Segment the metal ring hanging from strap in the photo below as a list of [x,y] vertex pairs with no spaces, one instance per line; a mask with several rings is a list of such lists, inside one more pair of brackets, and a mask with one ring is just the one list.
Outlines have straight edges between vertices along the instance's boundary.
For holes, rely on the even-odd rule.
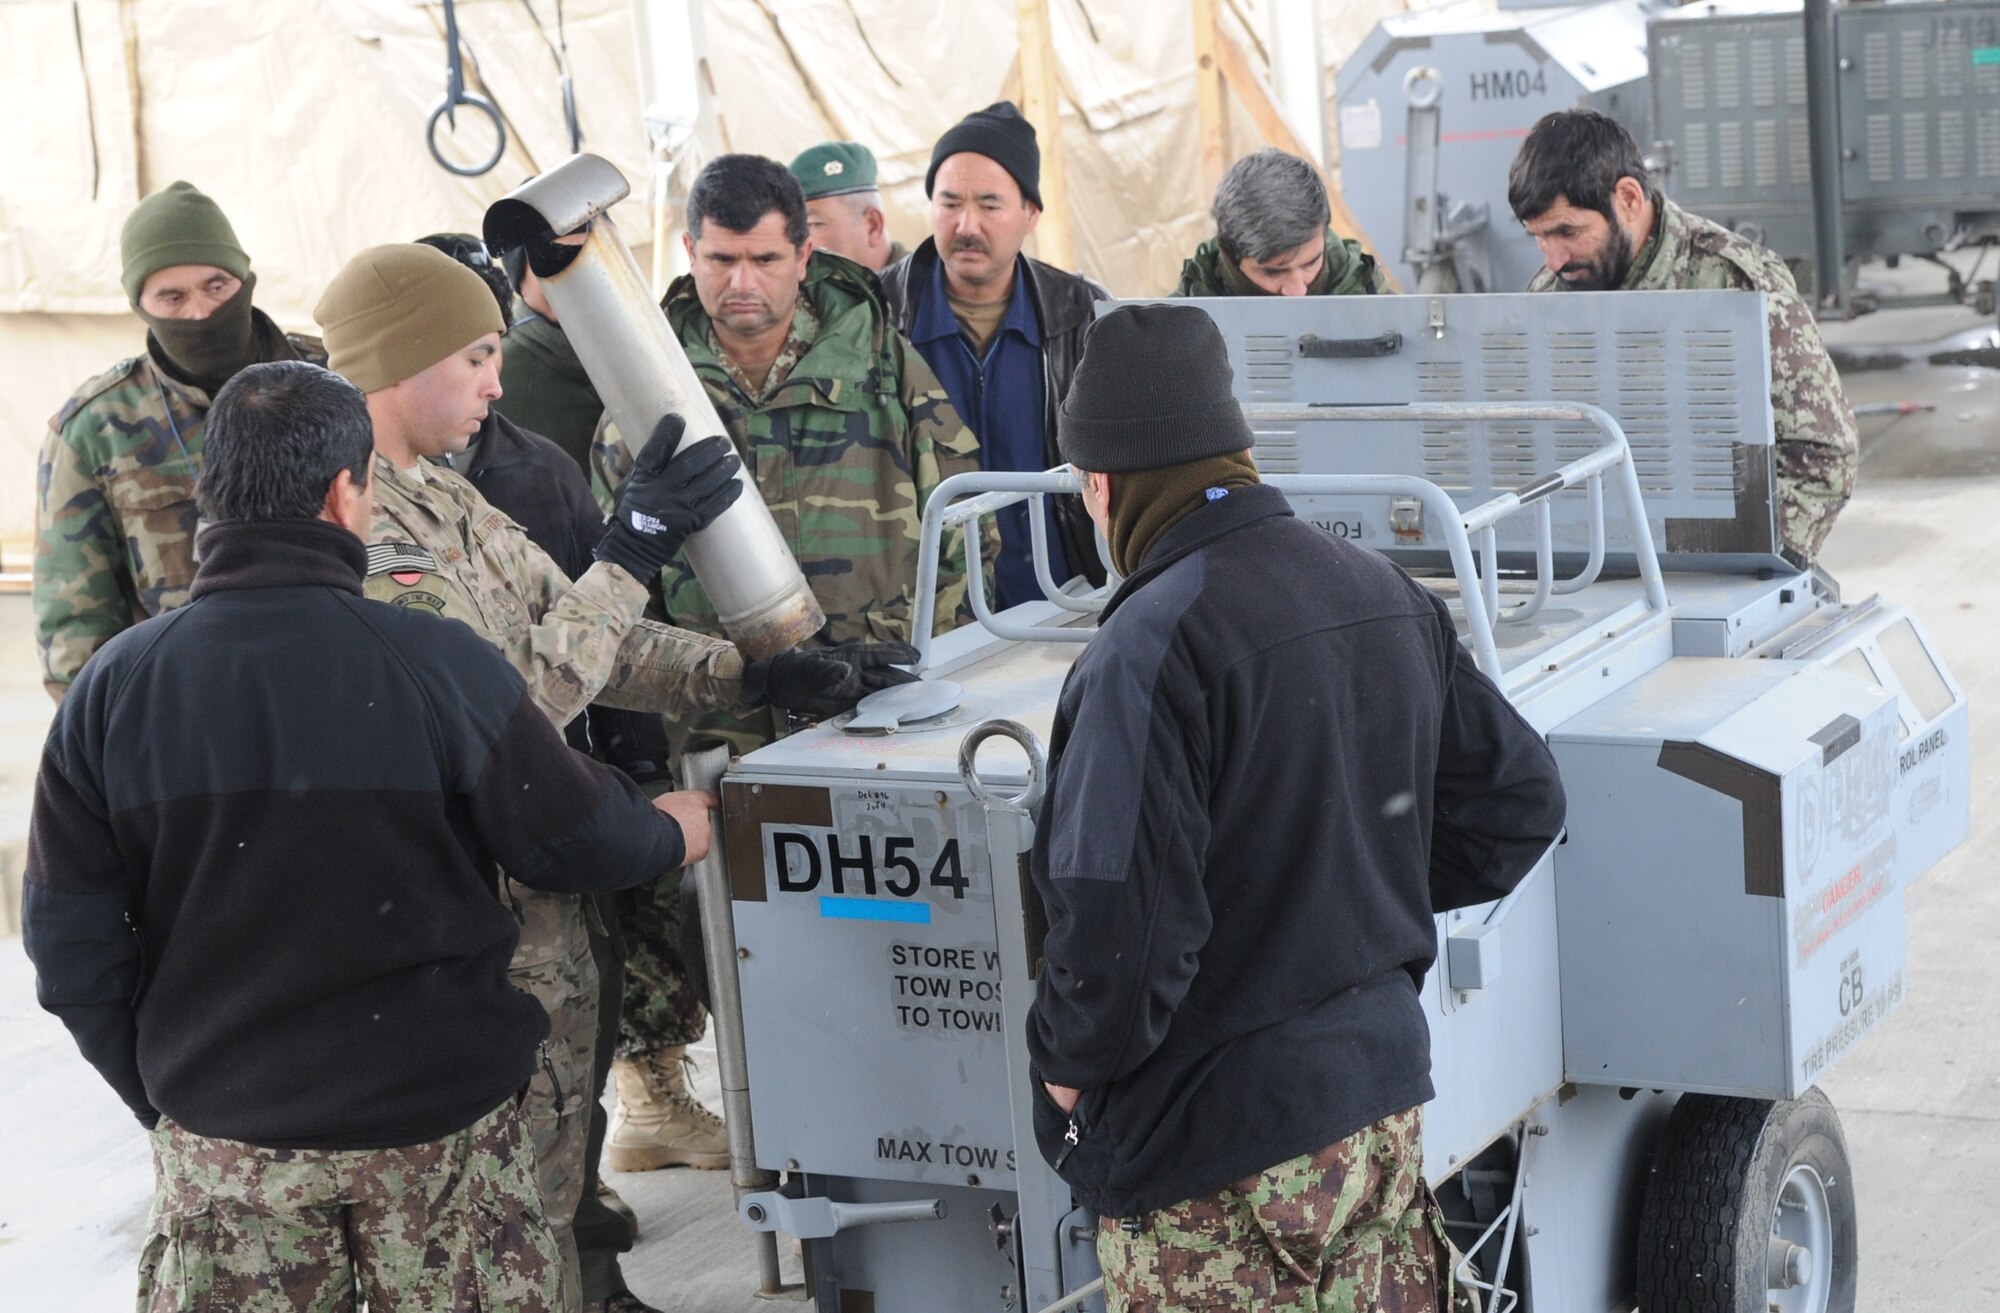
[[[434,160],[448,172],[461,177],[476,177],[491,171],[499,162],[507,147],[507,133],[503,119],[494,103],[486,97],[466,90],[461,42],[456,19],[455,0],[443,0],[447,54],[447,86],[444,94],[432,109],[426,125],[426,144]],[[475,165],[462,165],[449,160],[440,150],[436,139],[439,120],[444,119],[456,131],[456,110],[462,106],[478,111],[490,121],[495,131],[495,141],[489,156]]]

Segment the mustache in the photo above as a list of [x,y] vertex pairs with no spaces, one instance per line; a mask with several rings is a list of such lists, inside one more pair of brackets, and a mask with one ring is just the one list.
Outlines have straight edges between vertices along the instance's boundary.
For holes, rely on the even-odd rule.
[[951,253],[970,251],[985,254],[991,254],[990,245],[982,238],[973,236],[953,238],[950,249]]

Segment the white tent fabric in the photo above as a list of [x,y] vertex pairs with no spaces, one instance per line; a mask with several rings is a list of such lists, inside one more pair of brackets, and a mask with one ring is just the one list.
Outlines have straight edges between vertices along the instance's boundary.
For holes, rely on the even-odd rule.
[[[559,39],[557,0],[458,0],[469,84],[498,103],[510,128],[507,152],[494,171],[467,180],[440,169],[424,147],[423,124],[444,87],[442,6],[413,0],[301,0],[255,5],[226,0],[0,0],[0,120],[11,128],[0,154],[0,421],[0,567],[22,569],[34,522],[35,463],[48,419],[74,386],[141,348],[143,333],[118,288],[118,228],[137,198],[182,177],[210,192],[228,213],[258,272],[258,304],[287,327],[311,331],[310,306],[347,257],[366,246],[442,230],[476,231],[488,202],[567,154],[553,43]],[[894,233],[912,245],[929,231],[921,183],[933,140],[964,113],[1018,92],[1016,6],[1008,0],[702,0],[722,147],[781,158],[829,137],[864,140],[878,155]],[[1051,0],[1076,264],[1120,294],[1160,293],[1208,226],[1199,174],[1192,27],[1187,8],[1132,0]],[[650,241],[649,167],[630,0],[563,0],[560,11],[586,148],[612,159],[635,185],[614,216],[635,246]],[[1321,46],[1331,65],[1351,51],[1379,17],[1425,0],[1325,0]],[[1224,24],[1261,64],[1264,0],[1224,0]],[[1231,115],[1233,155],[1258,148],[1247,115]],[[476,123],[460,121],[468,156],[490,140]]]

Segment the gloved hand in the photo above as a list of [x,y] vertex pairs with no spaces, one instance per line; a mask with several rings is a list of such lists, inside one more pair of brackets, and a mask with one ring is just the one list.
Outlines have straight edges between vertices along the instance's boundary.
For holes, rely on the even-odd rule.
[[819,655],[842,662],[854,670],[860,681],[860,696],[900,684],[919,681],[920,676],[898,667],[914,664],[921,658],[919,652],[908,643],[865,641],[856,640],[819,649]]
[[737,499],[744,485],[735,477],[741,464],[724,437],[710,437],[675,455],[686,425],[679,415],[667,414],[655,427],[619,497],[606,533],[594,552],[597,559],[620,565],[640,581],[649,585],[692,533],[707,526]]
[[744,673],[745,705],[770,705],[816,718],[826,718],[851,709],[866,693],[918,678],[907,672],[893,669],[893,663],[912,663],[918,659],[917,651],[906,644],[857,642],[811,651],[793,650],[746,665]]

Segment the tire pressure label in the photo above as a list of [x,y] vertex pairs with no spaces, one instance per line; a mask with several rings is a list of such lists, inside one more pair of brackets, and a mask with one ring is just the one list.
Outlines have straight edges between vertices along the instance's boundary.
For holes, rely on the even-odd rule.
[[1807,1049],[1802,1059],[1803,1078],[1808,1085],[1900,1002],[1904,992],[1904,973],[1900,968],[1887,980],[1877,984],[1868,980],[1858,951],[1850,954],[1842,961],[1836,991],[1840,1019],[1830,1031]]

